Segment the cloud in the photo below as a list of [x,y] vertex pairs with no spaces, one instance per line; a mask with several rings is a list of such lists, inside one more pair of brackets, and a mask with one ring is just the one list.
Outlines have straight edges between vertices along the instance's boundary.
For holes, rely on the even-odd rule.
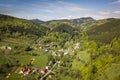
[[120,11],[115,11],[112,13],[119,14],[120,14]]
[[[86,8],[81,7],[80,6],[74,3],[64,2],[63,0],[58,0],[56,2],[50,3],[49,2],[41,2],[41,3],[31,3],[29,4],[29,3],[26,3],[25,5],[29,6],[30,7],[35,9],[44,10],[49,12],[50,11],[51,12],[51,11],[54,11],[55,12],[56,11],[56,12],[60,12],[61,11],[62,12],[62,11],[71,11],[71,12],[75,12],[75,11],[86,11],[90,9],[86,9]],[[50,10],[52,10],[50,11]]]
[[61,17],[58,19],[71,19],[73,17],[70,15],[68,16]]
[[109,4],[120,4],[120,0],[117,0],[111,3]]
[[111,13],[107,11],[99,11],[101,12],[97,12],[101,15],[109,15]]
[[118,10],[114,11],[116,10],[111,10],[113,11],[104,11],[98,12],[98,15],[102,18],[119,18],[120,16],[120,11]]
[[91,17],[97,20],[107,18],[109,18],[109,16],[107,16],[101,15],[97,13],[95,14],[91,13],[87,13],[83,15],[85,16],[83,17]]
[[118,10],[105,11],[101,11],[95,10],[97,11],[93,10],[93,12],[86,13],[82,16],[87,17],[92,17],[96,19],[100,19],[111,18],[120,18],[120,11]]
[[[65,2],[62,0],[63,1],[59,0],[58,2],[58,0],[55,2],[51,2],[53,3],[47,2],[42,2],[38,3],[40,2],[34,3],[24,3],[24,5],[22,6],[26,6],[30,9],[31,9],[32,12],[31,13],[35,14],[39,15],[37,14],[41,15],[48,16],[49,20],[50,18],[53,19],[58,19],[58,18],[62,19],[63,17],[63,19],[67,18],[68,19],[72,18],[72,17],[77,15],[77,16],[82,14],[80,13],[87,12],[88,10],[90,10],[82,7],[81,7],[78,5],[74,3]],[[24,7],[22,8],[26,9]],[[26,12],[28,10],[27,8]]]
[[69,15],[67,16],[63,16],[58,19],[70,19],[79,18],[81,16],[77,17],[79,16]]
[[89,10],[78,6],[70,6],[66,8],[67,10],[74,11],[85,11]]
[[75,12],[73,11],[85,11],[90,10],[85,8],[84,8],[79,5],[72,3],[62,1],[58,1],[58,4],[55,6],[62,7],[67,10]]

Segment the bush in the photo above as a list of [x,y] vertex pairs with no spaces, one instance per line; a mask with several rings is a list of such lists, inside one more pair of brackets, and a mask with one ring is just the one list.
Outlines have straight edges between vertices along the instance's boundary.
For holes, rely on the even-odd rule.
[[33,49],[33,47],[32,49],[29,45],[25,50],[26,51],[32,51]]

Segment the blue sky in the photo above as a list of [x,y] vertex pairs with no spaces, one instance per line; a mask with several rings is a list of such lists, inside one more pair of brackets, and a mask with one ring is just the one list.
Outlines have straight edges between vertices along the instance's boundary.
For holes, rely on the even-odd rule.
[[116,18],[120,18],[120,0],[0,0],[0,12],[1,14],[5,14],[21,18],[30,19],[37,19],[35,18],[46,21],[50,20],[61,19],[70,19],[84,17],[92,17],[96,19],[100,19],[113,17]]

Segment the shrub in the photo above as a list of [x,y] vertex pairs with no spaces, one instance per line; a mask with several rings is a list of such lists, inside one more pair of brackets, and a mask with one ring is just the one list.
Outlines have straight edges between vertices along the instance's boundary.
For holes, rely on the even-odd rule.
[[32,49],[29,45],[25,50],[26,51],[32,51],[33,49],[33,47]]

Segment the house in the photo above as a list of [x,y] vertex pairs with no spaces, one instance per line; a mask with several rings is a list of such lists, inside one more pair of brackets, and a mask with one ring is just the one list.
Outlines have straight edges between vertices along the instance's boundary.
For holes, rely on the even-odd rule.
[[74,49],[78,49],[80,47],[80,43],[76,43]]
[[8,73],[9,74],[5,77],[8,78],[10,78],[8,77],[12,74]]
[[24,76],[28,75],[31,71],[29,67],[28,69],[28,66],[22,66],[20,69],[20,70],[19,74],[23,74]]
[[57,53],[56,52],[52,52],[51,56],[52,55],[53,56],[57,56]]
[[4,55],[5,54],[6,55],[11,53],[12,48],[8,46],[1,46],[0,49],[2,49]]
[[41,73],[44,74],[48,71],[49,67],[47,65],[46,67],[41,69]]
[[41,71],[42,74],[44,74],[48,71],[47,70],[46,68],[42,68]]
[[69,54],[68,50],[65,50],[64,53],[64,55],[68,55]]
[[8,46],[1,46],[0,48],[3,50],[8,49],[8,50],[12,50],[12,48]]

